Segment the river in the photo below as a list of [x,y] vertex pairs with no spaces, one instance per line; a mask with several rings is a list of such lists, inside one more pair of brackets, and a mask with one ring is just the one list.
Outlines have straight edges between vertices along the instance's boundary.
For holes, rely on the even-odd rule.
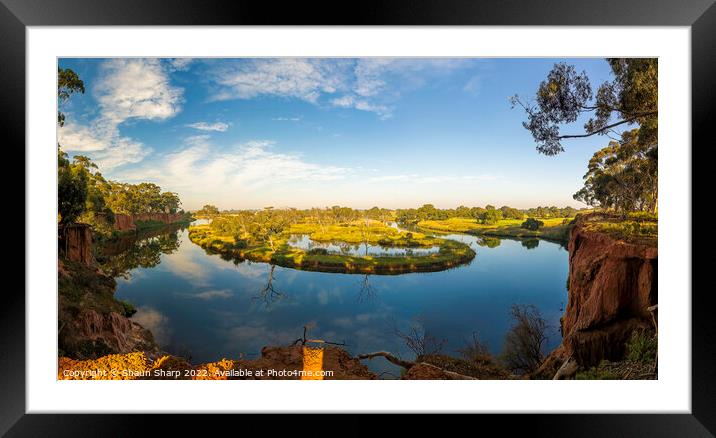
[[[242,357],[250,359],[259,356],[262,346],[288,344],[301,337],[307,325],[309,338],[345,344],[351,355],[386,350],[407,359],[416,357],[399,334],[424,333],[431,346],[440,346],[443,353],[455,356],[476,333],[494,354],[498,355],[511,322],[509,311],[512,304],[533,304],[550,326],[546,348],[547,353],[560,343],[559,323],[567,298],[568,253],[561,245],[546,241],[482,238],[459,234],[442,236],[471,244],[478,254],[469,264],[445,271],[385,276],[310,272],[246,261],[239,263],[210,254],[191,242],[185,228],[170,227],[144,236],[127,237],[110,248],[105,264],[111,265],[118,282],[116,297],[131,302],[138,310],[133,319],[152,331],[158,344],[168,352],[190,358],[195,363]],[[395,378],[400,371],[380,358],[365,363],[384,378]],[[298,237],[299,245],[307,245],[306,240]]]

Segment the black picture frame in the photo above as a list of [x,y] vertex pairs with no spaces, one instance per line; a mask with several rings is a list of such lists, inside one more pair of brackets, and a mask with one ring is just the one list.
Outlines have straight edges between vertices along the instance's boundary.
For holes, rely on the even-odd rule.
[[[6,153],[25,158],[25,89],[25,32],[27,26],[182,25],[282,25],[297,24],[328,25],[500,25],[615,26],[691,26],[692,144],[705,147],[713,144],[711,130],[716,124],[716,61],[716,7],[713,0],[608,0],[589,2],[569,0],[491,0],[393,1],[389,3],[376,0],[349,3],[316,1],[308,3],[228,1],[186,0],[0,0],[0,101],[2,105],[0,121]],[[467,421],[479,422],[479,431],[495,430],[509,437],[519,430],[532,436],[681,436],[714,436],[716,429],[716,334],[713,321],[714,294],[705,288],[692,295],[692,414],[629,414],[609,415],[575,414],[484,415]],[[228,416],[205,417],[129,415],[90,415],[26,414],[25,376],[14,371],[25,368],[25,299],[19,288],[5,287],[0,312],[0,433],[9,436],[132,436],[147,426],[137,424],[148,422],[190,427],[190,423],[215,425],[219,422],[238,424]],[[372,429],[367,416],[335,417],[342,423],[343,433],[366,436]],[[409,420],[381,430],[407,435],[422,428],[422,421]],[[282,422],[270,421],[272,433],[282,425],[295,433],[298,418]],[[243,417],[240,430],[250,433]],[[254,420],[266,427],[267,417]],[[693,259],[696,266],[706,262]],[[687,291],[668,291],[672,293],[691,293]],[[22,257],[23,263],[33,262]]]

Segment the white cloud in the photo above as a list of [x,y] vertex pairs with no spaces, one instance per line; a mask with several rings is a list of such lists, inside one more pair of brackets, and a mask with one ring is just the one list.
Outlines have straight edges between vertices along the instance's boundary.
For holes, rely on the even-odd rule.
[[117,178],[128,181],[152,181],[167,189],[181,193],[182,199],[187,208],[209,202],[221,204],[218,200],[264,203],[268,202],[261,192],[286,193],[286,187],[313,184],[323,184],[345,178],[353,173],[353,169],[328,165],[322,165],[305,160],[299,155],[274,151],[274,143],[270,141],[254,140],[228,148],[218,148],[210,144],[209,136],[192,136],[186,140],[187,147],[176,152],[166,154],[153,161],[151,165],[142,166],[120,172]]
[[315,104],[321,104],[326,101],[332,106],[376,113],[381,119],[391,118],[394,109],[393,103],[399,99],[402,92],[424,86],[430,80],[436,76],[449,73],[465,65],[468,61],[457,59],[389,58],[330,59],[272,58],[266,59],[238,60],[234,62],[223,62],[208,75],[216,87],[213,94],[213,100],[248,99],[266,95],[300,99]]
[[296,98],[315,103],[322,93],[335,93],[337,89],[343,86],[339,72],[341,68],[340,63],[329,63],[314,59],[281,58],[261,59],[244,60],[240,62],[224,64],[214,72],[213,79],[220,87],[220,91],[213,96],[215,100],[224,100],[236,98],[248,99],[263,95]]
[[193,63],[194,59],[190,58],[174,58],[169,60],[170,68],[175,71],[184,71],[188,70],[190,65]]
[[223,299],[229,298],[234,294],[228,289],[223,289],[219,290],[210,290],[204,291],[194,296],[204,300],[209,300],[215,298],[225,298]]
[[463,87],[463,91],[464,91],[471,95],[475,96],[479,94],[481,86],[481,77],[477,75],[472,77],[471,77]]
[[185,126],[199,130],[206,131],[213,131],[224,132],[228,130],[229,124],[221,122],[212,123],[202,122],[195,122],[197,123],[188,124]]
[[99,116],[88,125],[80,125],[69,121],[66,126],[58,129],[59,142],[63,149],[69,152],[86,152],[104,170],[130,163],[136,163],[142,160],[151,152],[151,148],[147,147],[140,141],[121,135],[118,128],[121,124],[131,119],[162,120],[172,117],[180,111],[183,89],[170,85],[169,77],[159,59],[127,59],[121,58],[108,60],[101,66],[99,77],[93,92],[99,106]]
[[272,120],[277,121],[286,121],[297,122],[301,120],[301,118],[297,117],[277,117],[272,119]]
[[172,117],[180,111],[183,89],[170,85],[169,76],[158,59],[137,59],[119,58],[109,60],[102,65],[101,71],[102,79],[97,83],[94,92],[101,109],[102,116],[117,125],[129,119],[134,118],[152,120],[162,120]]

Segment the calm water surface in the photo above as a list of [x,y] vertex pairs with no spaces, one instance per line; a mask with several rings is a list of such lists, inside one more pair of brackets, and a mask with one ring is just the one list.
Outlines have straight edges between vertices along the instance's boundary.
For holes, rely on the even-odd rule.
[[[120,241],[107,250],[107,263],[118,277],[117,298],[132,302],[138,310],[133,319],[152,331],[160,346],[171,353],[190,357],[194,363],[239,357],[256,358],[264,345],[285,345],[301,337],[305,325],[309,326],[309,337],[345,343],[352,355],[386,349],[408,360],[415,357],[395,331],[407,332],[416,326],[438,342],[444,342],[442,352],[455,355],[476,332],[495,354],[499,353],[510,322],[509,311],[511,304],[534,304],[551,326],[547,349],[555,348],[560,342],[558,326],[566,302],[567,252],[558,244],[535,240],[483,239],[473,236],[456,234],[446,236],[472,245],[478,254],[470,264],[442,272],[409,274],[390,276],[326,273],[302,271],[246,261],[239,263],[209,254],[189,240],[187,229],[173,228],[139,238]],[[373,371],[397,373],[396,369],[380,358],[366,362]]]

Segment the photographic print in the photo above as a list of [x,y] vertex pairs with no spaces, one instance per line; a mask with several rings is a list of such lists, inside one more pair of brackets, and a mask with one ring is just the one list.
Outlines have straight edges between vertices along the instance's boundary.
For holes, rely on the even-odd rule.
[[658,379],[658,353],[658,62],[655,58],[58,58],[57,82],[57,285],[57,379],[238,379],[365,380]]

